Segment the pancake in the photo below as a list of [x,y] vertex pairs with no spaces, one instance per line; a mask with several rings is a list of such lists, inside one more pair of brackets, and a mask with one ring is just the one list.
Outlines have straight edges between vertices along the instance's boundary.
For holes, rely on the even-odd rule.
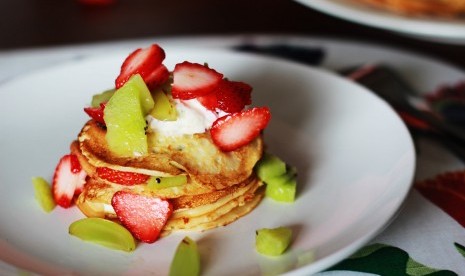
[[261,157],[263,152],[263,141],[261,135],[247,145],[230,152],[223,152],[214,144],[208,132],[198,134],[175,137],[168,137],[160,136],[154,133],[147,133],[150,153],[146,156],[127,158],[118,157],[109,150],[105,137],[106,130],[94,121],[90,119],[81,131],[78,138],[81,153],[93,167],[108,167],[115,170],[135,172],[156,176],[172,176],[187,173],[193,181],[216,190],[222,189],[239,183],[245,180],[252,174],[254,166]]
[[[87,181],[82,191],[76,200],[76,205],[87,217],[98,217],[112,219],[118,219],[111,203],[113,196],[117,191],[129,191],[134,193],[163,198],[169,200],[173,207],[173,212],[163,229],[163,236],[175,231],[198,231],[226,225],[249,213],[259,203],[263,196],[262,183],[255,174],[254,167],[263,154],[263,141],[260,135],[250,143],[236,150],[228,152],[221,151],[213,142],[208,132],[197,134],[172,137],[162,136],[152,132],[147,133],[148,138],[149,154],[145,156],[126,158],[119,157],[112,153],[108,147],[105,136],[106,128],[90,119],[85,125],[78,136],[78,140],[74,141],[70,146],[71,152],[77,156],[81,165],[88,175]],[[181,175],[186,175],[187,183],[175,187],[157,188],[150,187],[147,183],[132,185],[122,185],[100,178],[97,172],[97,167],[106,167],[114,170],[144,174],[153,177],[167,177]]]
[[253,198],[247,201],[242,205],[235,207],[225,214],[213,220],[199,224],[186,228],[168,229],[170,230],[164,228],[161,233],[161,236],[166,236],[174,232],[191,231],[203,231],[214,228],[218,227],[225,226],[235,221],[251,212],[260,202],[263,197],[263,191],[259,192]]
[[[147,185],[131,185],[131,186],[112,183],[98,178],[89,178],[83,190],[77,199],[76,204],[83,213],[89,217],[101,217],[116,218],[115,213],[111,206],[111,200],[114,194],[119,191],[130,191],[134,193],[159,197],[158,190],[147,189]],[[215,209],[239,196],[255,191],[263,183],[254,177],[251,178],[241,183],[222,190],[193,196],[184,196],[176,198],[172,198],[162,197],[171,201],[174,209],[173,218],[193,216],[198,216],[207,213],[213,209]]]
[[[182,196],[191,195],[196,195],[214,192],[214,191],[218,191],[213,187],[200,184],[202,183],[195,182],[192,178],[188,177],[188,181],[185,185],[173,187],[158,189],[152,193],[153,196],[157,196],[165,198],[174,198]],[[70,146],[71,152],[77,156],[79,160],[81,165],[86,172],[90,176],[88,182],[99,182],[100,185],[108,184],[107,186],[115,185],[113,186],[116,187],[120,184],[113,183],[99,178],[96,172],[96,167],[94,167],[82,153],[79,146],[79,142],[75,141]],[[138,185],[133,185],[133,188],[138,189],[143,189],[147,184],[142,184]],[[120,186],[126,187],[128,186],[121,185]],[[119,165],[117,169],[120,169]],[[127,171],[126,169],[121,171]]]
[[[248,203],[262,198],[264,192],[258,188],[263,185],[261,181],[256,178],[251,178],[250,181],[239,184],[219,191],[197,196],[189,196],[171,199],[170,200],[173,206],[173,213],[163,229],[170,232],[178,230],[199,229],[204,230],[229,223],[247,213],[257,204],[249,205],[251,209],[239,212],[233,210]],[[98,217],[112,219],[116,219],[117,217],[111,205],[111,200],[114,194],[118,191],[124,190],[140,194],[150,195],[151,191],[147,189],[141,189],[142,185],[130,186],[115,184],[111,184],[94,178],[90,178],[76,201],[78,207],[87,217]],[[226,220],[220,218],[226,215],[232,211],[235,215]]]
[[197,210],[193,209],[184,210],[178,212],[174,211],[174,213],[165,226],[164,229],[169,230],[192,229],[204,224],[218,220],[220,217],[225,215],[238,206],[243,206],[247,202],[253,199],[257,196],[261,196],[261,193],[256,194],[254,193],[258,190],[254,188],[241,195],[238,195],[232,198],[227,197],[217,202],[198,207]]
[[137,158],[138,157],[129,158],[119,157],[110,151],[105,136],[107,130],[93,120],[89,120],[84,126],[78,136],[78,139],[81,153],[86,157],[88,163],[89,163],[95,167],[107,167],[116,170],[140,173],[149,175],[160,176],[173,176],[182,173],[182,170],[170,164],[170,159],[168,154],[150,154],[146,156]]

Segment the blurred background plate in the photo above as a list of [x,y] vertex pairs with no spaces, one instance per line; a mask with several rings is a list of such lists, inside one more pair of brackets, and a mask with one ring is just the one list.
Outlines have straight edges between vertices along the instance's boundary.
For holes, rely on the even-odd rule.
[[295,1],[314,9],[352,22],[405,34],[419,38],[425,39],[438,42],[443,42],[457,44],[465,44],[465,19],[461,18],[415,17],[410,17],[370,7],[362,3],[358,4],[356,1],[348,0],[297,0]]

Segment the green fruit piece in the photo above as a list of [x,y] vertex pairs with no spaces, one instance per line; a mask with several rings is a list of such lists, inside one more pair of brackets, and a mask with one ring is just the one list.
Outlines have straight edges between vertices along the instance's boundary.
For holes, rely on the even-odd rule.
[[171,72],[169,78],[165,83],[164,82],[160,88],[162,90],[166,93],[169,94],[171,94],[173,80],[173,76]]
[[150,178],[147,183],[147,187],[150,189],[155,190],[165,188],[174,187],[184,185],[187,183],[187,176],[185,175],[176,175],[178,176],[168,177],[150,177]]
[[265,192],[265,196],[271,198],[276,201],[282,202],[291,203],[295,201],[296,190],[297,184],[297,178],[295,168],[291,168],[283,175],[276,176],[268,179]]
[[174,105],[163,91],[164,90],[158,90],[153,93],[154,105],[154,106],[150,114],[152,116],[157,119],[161,121],[175,121],[177,118],[177,111]]
[[288,247],[291,241],[292,237],[292,229],[285,227],[279,227],[271,229],[266,228],[260,229],[256,231],[256,241],[255,246],[257,251],[263,255],[274,256],[278,256],[282,254]]
[[130,86],[132,86],[136,87],[139,92],[140,97],[140,101],[142,108],[144,116],[146,116],[153,109],[154,105],[154,101],[152,96],[142,77],[138,74],[136,74],[131,77],[128,81]]
[[186,236],[180,243],[177,248],[172,262],[170,268],[169,276],[193,276],[200,275],[200,256],[197,245],[195,241]]
[[136,246],[135,240],[131,233],[123,226],[115,222],[101,218],[86,218],[73,222],[69,227],[69,233],[83,240],[101,245],[110,248],[129,252],[134,250]]
[[144,104],[147,104],[145,108],[149,108],[146,99],[141,100],[147,92],[151,99],[151,96],[145,84],[138,74],[128,80],[122,87],[117,90],[108,102],[104,110],[104,119],[107,127],[106,140],[111,151],[115,154],[121,157],[136,157],[146,155],[148,151],[147,138],[145,131],[146,126]]
[[99,107],[101,103],[108,102],[115,92],[115,89],[109,89],[111,90],[107,90],[99,94],[97,94],[92,97],[91,106],[94,107]]
[[267,153],[265,153],[256,166],[256,172],[258,176],[262,181],[267,182],[271,178],[278,176],[283,175],[286,173],[286,163],[274,155]]
[[50,212],[55,208],[56,204],[53,197],[50,184],[43,178],[41,177],[33,177],[32,179],[34,190],[35,197],[38,202],[42,208],[46,213]]

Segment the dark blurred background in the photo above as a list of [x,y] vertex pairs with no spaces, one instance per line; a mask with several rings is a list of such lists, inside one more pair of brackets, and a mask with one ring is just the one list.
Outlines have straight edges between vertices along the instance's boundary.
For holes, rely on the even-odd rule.
[[[153,37],[164,37],[193,35],[280,34],[292,34],[313,37],[325,37],[368,42],[402,49],[434,57],[465,69],[465,46],[439,43],[418,39],[352,23],[312,10],[296,2],[288,0],[233,0],[201,0],[191,1],[171,0],[167,1],[147,0],[2,0],[0,4],[0,50],[22,49],[36,47],[61,46],[68,45]],[[95,5],[83,4],[82,1],[114,1],[106,5]]]

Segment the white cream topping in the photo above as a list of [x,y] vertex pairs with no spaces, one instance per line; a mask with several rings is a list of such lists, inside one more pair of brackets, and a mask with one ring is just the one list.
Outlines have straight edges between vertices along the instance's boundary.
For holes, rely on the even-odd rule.
[[218,118],[228,114],[222,111],[216,112],[206,109],[197,99],[185,100],[174,99],[174,101],[178,115],[177,120],[173,121],[160,121],[149,115],[146,117],[150,128],[155,132],[159,133],[165,136],[178,136],[188,134],[202,133],[211,128],[214,121]]

